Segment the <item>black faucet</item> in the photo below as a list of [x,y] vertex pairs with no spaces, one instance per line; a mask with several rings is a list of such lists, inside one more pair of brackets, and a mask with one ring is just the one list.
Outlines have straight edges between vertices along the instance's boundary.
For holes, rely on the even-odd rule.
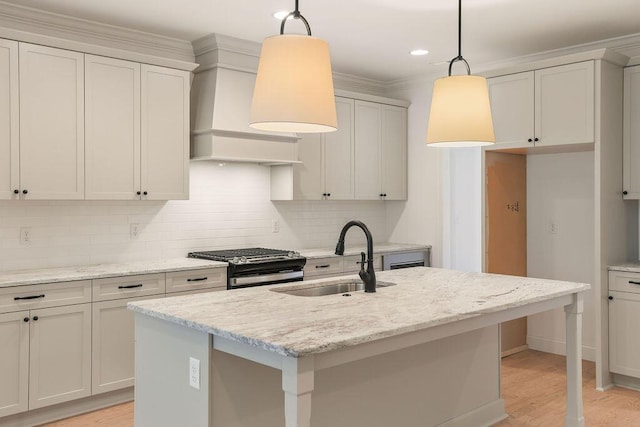
[[365,265],[365,253],[361,251],[361,268],[359,274],[360,277],[364,283],[365,287],[365,292],[371,293],[376,291],[376,279],[373,264],[373,241],[372,236],[368,228],[363,222],[355,220],[350,221],[342,228],[336,248],[335,253],[337,255],[344,255],[344,243],[346,232],[353,226],[357,226],[363,230],[367,239],[367,254],[368,260],[366,260],[367,267],[365,272],[364,263]]

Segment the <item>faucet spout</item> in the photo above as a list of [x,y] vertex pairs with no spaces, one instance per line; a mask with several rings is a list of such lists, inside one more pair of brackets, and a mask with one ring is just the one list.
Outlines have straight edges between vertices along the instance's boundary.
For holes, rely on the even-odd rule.
[[367,266],[365,271],[364,263],[365,265],[364,252],[362,255],[361,269],[359,274],[365,285],[365,292],[371,293],[376,291],[376,279],[373,264],[373,238],[367,226],[363,222],[355,220],[350,221],[342,228],[336,248],[335,255],[344,255],[344,242],[347,231],[354,226],[359,227],[365,234],[367,241],[367,258],[366,262]]

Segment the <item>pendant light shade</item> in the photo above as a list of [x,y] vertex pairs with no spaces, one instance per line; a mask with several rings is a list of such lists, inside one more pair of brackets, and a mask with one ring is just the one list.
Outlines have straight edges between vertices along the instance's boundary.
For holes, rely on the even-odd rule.
[[[477,146],[493,144],[495,140],[487,82],[484,77],[471,75],[469,64],[461,55],[461,0],[459,0],[458,19],[458,56],[450,60],[448,76],[436,80],[434,86],[426,141],[429,146],[460,147]],[[467,75],[451,76],[452,67],[454,63],[460,61],[466,65]]]
[[[250,126],[261,130],[300,133],[330,132],[337,130],[337,120],[329,48],[328,44],[323,40],[312,36],[308,23],[298,10],[298,0],[293,11],[282,20],[280,35],[267,38],[263,41],[252,104]],[[302,20],[306,27],[308,35],[284,35],[284,25],[290,17]]]

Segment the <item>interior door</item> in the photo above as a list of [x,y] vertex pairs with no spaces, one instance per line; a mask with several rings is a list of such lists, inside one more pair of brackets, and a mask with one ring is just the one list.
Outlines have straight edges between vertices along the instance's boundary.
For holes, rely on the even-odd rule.
[[[492,273],[520,276],[527,276],[526,203],[526,155],[521,155],[487,151],[486,156],[487,256],[487,272]],[[527,319],[525,317],[501,324],[501,350],[504,355],[516,352],[526,347]]]

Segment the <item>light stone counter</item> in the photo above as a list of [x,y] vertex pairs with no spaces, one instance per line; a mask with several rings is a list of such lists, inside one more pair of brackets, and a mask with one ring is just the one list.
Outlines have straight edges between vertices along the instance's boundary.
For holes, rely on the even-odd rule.
[[[431,248],[430,245],[409,244],[391,243],[384,243],[378,244],[374,243],[374,253],[381,254],[400,252],[423,251]],[[330,257],[335,256],[335,247],[331,248],[323,248],[301,249],[298,250],[302,255],[309,259]],[[366,246],[356,246],[354,247],[346,247],[344,255],[358,255],[362,252],[366,252]]]
[[607,267],[609,271],[619,271],[636,273],[640,273],[640,262],[630,262],[622,264]]
[[[463,272],[432,268],[411,268],[376,273],[378,281],[395,282],[396,286],[378,288],[377,293],[352,292],[349,298],[340,294],[317,297],[294,296],[271,291],[275,286],[260,287],[226,292],[129,303],[129,308],[144,314],[283,355],[296,357],[325,352],[411,332],[490,313],[531,304],[560,296],[585,291],[591,287],[587,284],[489,274]],[[281,285],[276,287],[320,286],[336,278],[306,282],[301,285]]]
[[142,274],[222,267],[226,267],[227,263],[187,258],[178,258],[174,259],[146,261],[128,263],[106,264],[90,265],[84,266],[12,271],[0,273],[0,288],[5,287],[84,280]]

